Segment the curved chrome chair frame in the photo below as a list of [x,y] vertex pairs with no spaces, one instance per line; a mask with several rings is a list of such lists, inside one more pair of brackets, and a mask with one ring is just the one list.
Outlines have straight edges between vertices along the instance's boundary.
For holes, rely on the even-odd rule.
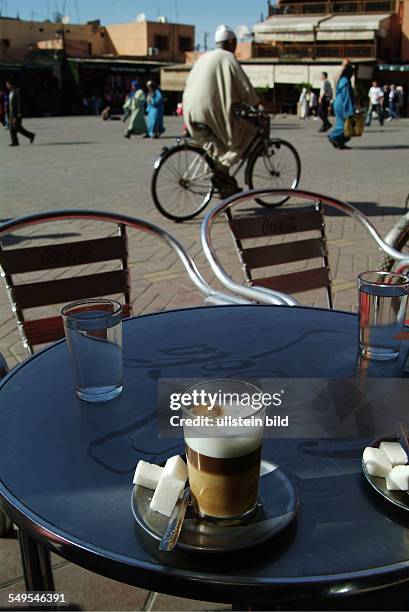
[[29,226],[47,222],[84,219],[122,224],[133,229],[142,231],[162,240],[176,253],[183,264],[188,275],[197,288],[209,301],[213,299],[219,303],[240,304],[249,302],[240,298],[215,290],[204,280],[195,264],[179,241],[163,229],[142,219],[123,214],[91,210],[81,210],[69,209],[65,210],[40,212],[8,220],[0,225],[0,240],[7,234]]
[[[254,300],[252,293],[255,288],[242,285],[234,281],[223,268],[212,242],[211,232],[214,221],[224,212],[238,205],[253,201],[257,198],[262,198],[270,196],[286,196],[305,199],[312,202],[318,202],[336,209],[352,217],[363,226],[366,231],[374,240],[382,251],[395,260],[402,262],[409,263],[409,256],[397,251],[386,242],[365,215],[349,203],[318,193],[296,189],[268,189],[264,190],[252,190],[236,194],[222,201],[212,208],[205,217],[201,226],[201,240],[203,249],[207,259],[215,275],[228,290],[245,298]],[[285,304],[294,306],[299,304],[294,298],[285,294],[260,287],[258,287],[258,301],[265,304]]]

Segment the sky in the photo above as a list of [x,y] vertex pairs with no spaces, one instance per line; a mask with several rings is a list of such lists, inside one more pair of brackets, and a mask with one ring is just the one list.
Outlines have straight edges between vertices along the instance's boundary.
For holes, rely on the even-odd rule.
[[168,21],[192,24],[196,26],[196,43],[203,44],[204,32],[210,33],[209,44],[217,25],[222,23],[235,27],[243,24],[251,27],[254,23],[259,21],[262,13],[266,16],[267,6],[267,0],[132,0],[0,0],[0,10],[3,15],[14,17],[18,15],[25,20],[42,20],[53,17],[53,13],[57,10],[70,16],[72,22],[78,23],[78,14],[81,22],[100,18],[103,25],[111,23],[120,23],[134,20],[139,13],[145,13],[148,20],[156,20],[159,15],[167,16]]

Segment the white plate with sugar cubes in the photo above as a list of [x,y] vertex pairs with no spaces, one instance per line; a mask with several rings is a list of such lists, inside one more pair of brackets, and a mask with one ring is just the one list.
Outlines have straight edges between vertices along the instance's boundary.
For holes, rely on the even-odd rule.
[[363,473],[373,488],[383,497],[393,504],[409,512],[409,458],[405,449],[400,442],[396,435],[389,435],[376,440],[364,449],[362,460]]
[[[188,506],[177,546],[182,550],[196,552],[223,553],[241,550],[262,543],[280,532],[294,520],[299,507],[298,492],[295,484],[284,471],[270,462],[261,461],[258,508],[253,517],[243,524],[231,526],[208,522],[195,514],[192,505]],[[139,527],[156,541],[160,541],[168,525],[173,510],[178,504],[187,479],[187,470],[184,458],[177,456],[168,459],[164,467],[140,460],[136,468],[131,503],[132,512]]]

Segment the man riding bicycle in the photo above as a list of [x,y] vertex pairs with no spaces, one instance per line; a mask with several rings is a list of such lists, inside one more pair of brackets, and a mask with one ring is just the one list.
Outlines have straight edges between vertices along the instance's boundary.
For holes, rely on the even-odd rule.
[[257,129],[255,125],[246,120],[235,112],[242,105],[257,106],[260,99],[234,55],[237,45],[237,40],[232,28],[222,25],[216,29],[215,40],[217,48],[203,55],[192,69],[187,80],[183,98],[183,106],[184,120],[194,140],[203,147],[215,163],[213,182],[214,186],[220,193],[221,197],[226,197],[238,191],[237,181],[229,175],[229,168],[239,161],[254,136]]

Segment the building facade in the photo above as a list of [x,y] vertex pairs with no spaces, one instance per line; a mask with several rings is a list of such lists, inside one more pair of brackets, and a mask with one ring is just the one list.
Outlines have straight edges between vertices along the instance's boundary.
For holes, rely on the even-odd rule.
[[107,102],[112,103],[117,111],[121,109],[123,97],[129,89],[130,81],[137,77],[143,84],[149,79],[159,80],[161,67],[167,64],[184,61],[185,53],[194,49],[195,26],[169,23],[162,16],[156,21],[149,21],[143,18],[134,22],[104,26],[97,20],[83,24],[72,24],[63,19],[61,23],[28,21],[2,17],[0,21],[0,87],[7,78],[13,78],[23,86],[29,112],[34,115],[85,112],[84,106],[87,99],[91,100],[96,110]]
[[[348,57],[357,65],[356,82],[358,92],[365,96],[372,79],[376,78],[383,83],[394,83],[403,86],[405,107],[408,114],[409,64],[409,0],[281,0],[274,6],[268,1],[268,16],[266,20],[254,25],[251,37],[238,43],[236,55],[253,84],[267,95],[277,112],[295,112],[301,84],[307,84],[318,90],[320,83],[320,76],[323,71],[327,72],[331,81],[335,81],[343,58]],[[186,66],[162,67],[162,89],[182,92],[188,72],[197,58],[197,53],[187,53]]]
[[263,57],[282,59],[296,58],[304,60],[318,60],[348,57],[355,61],[383,60],[393,63],[405,58],[409,59],[407,45],[409,32],[405,31],[409,23],[409,0],[330,0],[326,2],[291,0],[280,0],[279,4],[273,7],[269,1],[269,16],[266,21],[256,24],[253,29],[253,39],[251,51],[252,58]]

